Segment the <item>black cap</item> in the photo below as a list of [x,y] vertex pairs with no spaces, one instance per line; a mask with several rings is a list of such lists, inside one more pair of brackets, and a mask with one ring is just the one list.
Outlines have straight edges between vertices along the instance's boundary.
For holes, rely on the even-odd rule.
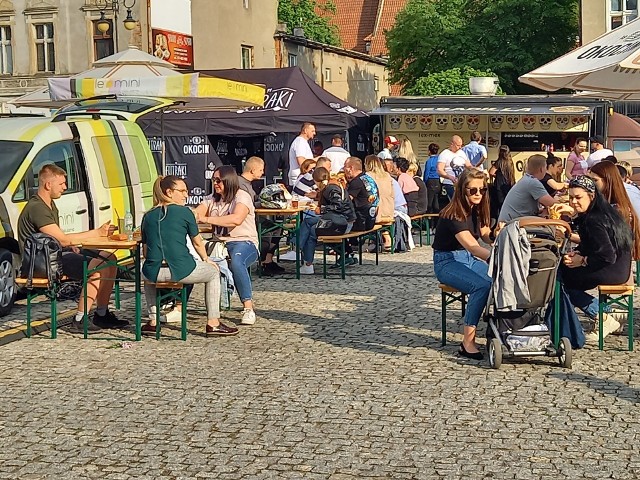
[[596,135],[589,138],[589,141],[593,143],[598,143],[604,145],[605,145],[605,140],[603,136],[601,135]]

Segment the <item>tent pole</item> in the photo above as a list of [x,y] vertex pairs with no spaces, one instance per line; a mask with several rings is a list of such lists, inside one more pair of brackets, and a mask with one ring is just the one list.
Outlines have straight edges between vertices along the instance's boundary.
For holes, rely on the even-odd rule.
[[166,150],[165,143],[164,120],[164,116],[166,108],[161,109],[161,159],[162,167],[161,176],[165,176],[166,168]]

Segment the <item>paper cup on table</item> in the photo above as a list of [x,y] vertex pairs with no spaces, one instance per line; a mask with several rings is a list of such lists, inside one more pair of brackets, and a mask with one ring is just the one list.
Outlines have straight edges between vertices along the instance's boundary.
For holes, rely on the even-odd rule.
[[119,218],[117,221],[117,225],[119,233],[124,233],[125,229],[125,219],[123,218]]

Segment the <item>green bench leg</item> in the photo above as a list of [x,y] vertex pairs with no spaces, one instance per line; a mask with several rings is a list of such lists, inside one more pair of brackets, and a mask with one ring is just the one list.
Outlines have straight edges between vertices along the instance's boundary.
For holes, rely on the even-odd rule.
[[344,281],[346,278],[346,270],[345,266],[346,260],[345,255],[346,257],[346,242],[344,238],[341,241],[341,266],[340,264],[341,270],[341,277]]
[[442,291],[441,298],[442,305],[441,312],[441,345],[444,346],[446,345],[446,304],[447,306],[446,292]]
[[160,340],[161,325],[160,327],[161,309],[161,304],[163,297],[163,296],[158,294],[157,289],[156,291],[156,313],[155,311],[156,317],[156,327],[155,336],[156,340]]
[[50,300],[51,333],[51,339],[57,339],[57,290],[55,286],[50,291],[51,295]]
[[181,307],[182,307],[181,314],[181,337],[184,342],[187,338],[187,290],[184,284],[180,291]]
[[115,308],[120,311],[121,305],[121,295],[120,284],[119,280],[116,279],[114,283],[114,300]]

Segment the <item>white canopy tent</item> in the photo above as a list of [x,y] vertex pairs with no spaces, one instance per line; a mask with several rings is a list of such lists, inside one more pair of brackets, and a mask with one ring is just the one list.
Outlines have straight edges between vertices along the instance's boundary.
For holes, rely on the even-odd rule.
[[630,99],[629,94],[640,94],[640,17],[599,37],[593,41],[520,77],[520,81],[544,90],[553,91],[565,88],[575,90],[588,92],[589,96],[624,100],[639,99],[640,95]]

